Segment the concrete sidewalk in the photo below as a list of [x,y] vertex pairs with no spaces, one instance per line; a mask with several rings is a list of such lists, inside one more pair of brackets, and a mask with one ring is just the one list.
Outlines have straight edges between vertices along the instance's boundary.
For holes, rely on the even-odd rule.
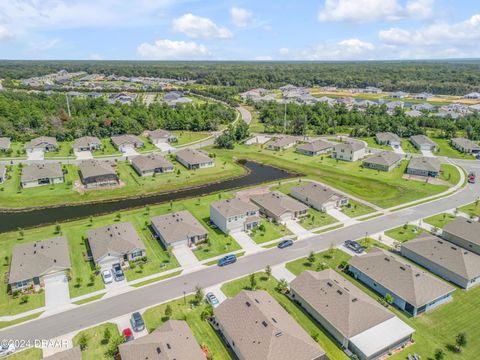
[[303,238],[311,236],[312,234],[310,231],[302,227],[297,221],[293,220],[289,220],[285,222],[286,227],[295,235],[300,239]]
[[237,231],[235,232],[231,232],[230,234],[234,239],[242,248],[247,253],[255,251],[259,249],[260,247],[246,232],[242,231]]
[[294,280],[297,277],[285,267],[285,263],[280,265],[274,266],[272,268],[272,275],[278,280],[284,279],[289,283]]
[[330,215],[335,218],[346,226],[352,224],[357,223],[358,221],[348,216],[339,210],[335,208],[333,209],[331,209],[327,210],[327,214]]

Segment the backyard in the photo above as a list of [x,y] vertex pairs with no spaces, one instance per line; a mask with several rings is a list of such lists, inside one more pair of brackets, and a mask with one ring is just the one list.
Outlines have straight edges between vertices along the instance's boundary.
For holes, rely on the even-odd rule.
[[171,133],[175,135],[177,138],[177,142],[173,143],[172,145],[176,147],[184,146],[185,145],[191,143],[198,142],[207,138],[212,135],[211,134],[207,132],[203,132],[181,131],[172,131]]
[[365,141],[370,148],[376,148],[384,150],[388,150],[391,151],[392,149],[392,147],[390,145],[380,144],[377,143],[375,137],[364,137],[359,139]]
[[[82,351],[82,359],[85,360],[113,359],[113,356],[108,356],[106,353],[112,345],[116,338],[120,337],[120,334],[117,325],[111,323],[107,323],[79,332],[72,340],[74,346],[78,346],[82,345],[82,337],[84,337],[84,341],[85,347]],[[110,333],[111,338],[107,339],[104,335],[107,328]]]

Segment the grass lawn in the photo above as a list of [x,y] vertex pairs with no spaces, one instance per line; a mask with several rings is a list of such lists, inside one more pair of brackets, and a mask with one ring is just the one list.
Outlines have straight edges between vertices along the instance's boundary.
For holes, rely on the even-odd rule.
[[114,359],[106,356],[105,352],[109,349],[110,343],[113,340],[107,341],[104,338],[104,333],[107,328],[110,330],[111,335],[111,339],[121,335],[120,334],[117,325],[110,323],[106,323],[80,332],[74,337],[72,341],[74,346],[78,346],[83,333],[87,340],[86,344],[86,348],[82,352],[82,359],[85,360]]
[[344,261],[348,261],[351,256],[344,252],[338,249],[334,248],[323,252],[315,254],[315,261],[311,264],[306,257],[295,260],[286,264],[286,268],[295,275],[297,276],[305,270],[319,271],[322,267],[336,269],[338,265]]
[[212,358],[216,360],[230,360],[235,358],[228,351],[219,335],[211,326],[208,322],[201,319],[201,314],[207,306],[203,304],[194,307],[193,296],[186,296],[185,303],[183,298],[148,309],[143,315],[148,331],[151,332],[169,319],[165,315],[165,310],[167,306],[171,306],[172,312],[171,319],[180,320],[185,320],[189,326],[200,346],[205,345]]
[[456,219],[456,216],[452,214],[445,213],[441,213],[423,220],[424,222],[433,226],[441,229],[442,228],[447,224],[452,221]]
[[31,348],[12,354],[5,359],[12,360],[39,360],[43,358],[43,353],[42,349],[36,348]]
[[450,145],[450,143],[449,139],[441,138],[432,138],[433,141],[438,144],[438,146],[439,150],[434,154],[437,156],[443,156],[452,158],[463,159],[474,159],[474,156],[471,154],[466,154],[459,151]]
[[370,148],[376,148],[386,150],[392,151],[392,147],[388,145],[381,145],[376,142],[375,137],[364,137],[358,139],[365,141]]
[[410,153],[417,154],[421,153],[421,151],[417,149],[417,148],[413,146],[409,139],[407,139],[403,138],[401,141],[401,146],[404,152],[406,153]]
[[380,172],[369,169],[363,169],[360,160],[354,163],[334,160],[327,156],[323,159],[300,156],[291,149],[280,152],[275,152],[264,150],[259,146],[255,145],[246,146],[238,144],[233,151],[225,150],[219,150],[220,154],[234,153],[239,158],[255,160],[299,173],[370,202],[382,207],[389,207],[435,195],[445,191],[449,187],[442,185],[436,185],[402,179],[407,164],[406,160],[402,162],[401,166],[389,172]]
[[143,281],[143,282],[136,283],[130,286],[137,287],[141,287],[150,284],[167,279],[173,277],[180,275],[182,272],[182,270],[181,270],[169,274],[151,279]]
[[75,158],[72,146],[73,142],[71,141],[68,141],[64,142],[58,142],[59,148],[55,151],[45,152],[44,157],[45,159],[64,158]]
[[[275,289],[278,283],[273,277],[268,278],[265,273],[256,273],[257,283],[257,289],[266,290],[299,324],[308,334],[312,336],[326,352],[329,359],[342,360],[349,359],[334,340],[324,331],[322,327],[299,306],[294,303],[286,296],[282,294]],[[250,285],[249,276],[227,283],[222,286],[222,290],[228,297],[232,297],[239,293],[242,289],[250,289]]]
[[21,169],[17,166],[12,166],[9,173],[11,178],[0,185],[0,207],[9,208],[17,208],[65,203],[74,203],[105,200],[123,197],[143,195],[174,190],[187,186],[197,186],[245,174],[244,168],[234,162],[231,157],[220,157],[216,158],[215,167],[195,170],[188,170],[178,163],[172,160],[176,168],[175,172],[146,177],[139,176],[127,161],[118,161],[117,166],[117,172],[125,185],[115,189],[102,189],[79,193],[74,188],[74,183],[79,181],[78,167],[71,165],[64,166],[68,171],[64,183],[25,189],[20,188]]
[[260,123],[259,120],[259,115],[257,111],[251,106],[243,106],[249,111],[250,111],[252,117],[249,129],[251,133],[261,133],[265,132],[265,128],[264,124]]
[[293,235],[284,225],[279,225],[269,221],[265,219],[261,219],[261,224],[265,230],[261,231],[258,227],[251,232],[251,237],[255,242],[259,244],[275,240],[288,235]]
[[9,151],[0,151],[0,159],[5,158],[19,158],[26,159],[27,157],[25,152],[24,145],[23,143],[16,142],[12,142],[10,146],[10,147]]
[[308,230],[317,228],[332,224],[338,222],[338,220],[326,213],[318,211],[310,207],[308,210],[307,216],[302,218],[299,222],[301,226]]
[[175,135],[177,138],[177,142],[173,143],[172,145],[176,147],[182,146],[191,143],[195,142],[200,141],[210,136],[211,134],[207,132],[203,132],[183,131],[172,131],[171,133]]
[[349,205],[342,207],[341,211],[346,215],[353,218],[375,212],[376,210],[364,204],[359,202],[352,199],[349,199]]
[[105,138],[101,140],[103,146],[101,150],[95,151],[92,153],[94,157],[106,156],[117,155],[121,155],[121,152],[115,148],[111,142],[110,138]]
[[448,182],[453,185],[456,185],[460,180],[460,174],[458,170],[453,165],[449,164],[441,164],[441,168],[440,179],[444,180]]
[[462,207],[458,209],[460,210],[459,211],[463,212],[471,216],[480,216],[480,201],[478,201]]
[[0,322],[0,329],[8,327],[25,322],[26,321],[32,320],[38,318],[43,312],[44,311],[40,311],[40,312],[30,315],[13,320],[9,321],[4,321]]
[[404,242],[413,239],[423,232],[424,232],[422,229],[412,225],[407,225],[405,229],[405,225],[386,231],[385,230],[385,235],[386,235],[400,242]]
[[138,136],[144,143],[144,147],[137,150],[137,152],[142,153],[149,153],[159,149],[153,144],[152,144],[148,138],[143,136]]
[[341,224],[331,226],[321,230],[314,231],[314,233],[318,234],[333,230],[341,228],[345,225],[341,223]]
[[74,302],[72,303],[76,305],[81,305],[94,301],[101,299],[106,293],[102,293],[104,294],[100,294],[90,297]]

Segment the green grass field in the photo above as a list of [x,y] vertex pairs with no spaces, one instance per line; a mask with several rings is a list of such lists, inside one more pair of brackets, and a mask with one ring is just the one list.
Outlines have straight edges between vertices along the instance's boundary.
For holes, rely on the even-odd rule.
[[103,145],[101,150],[95,151],[92,153],[94,157],[108,156],[117,155],[121,155],[121,152],[116,149],[111,142],[112,141],[108,138],[103,138],[105,139],[101,139],[102,145]]
[[433,226],[441,229],[442,228],[447,224],[452,221],[456,219],[455,215],[446,213],[441,213],[423,220],[424,222]]
[[480,201],[476,201],[476,202],[470,204],[459,208],[459,211],[463,212],[471,216],[480,216]]
[[260,244],[278,239],[285,236],[293,234],[283,225],[278,225],[265,219],[261,219],[261,224],[266,231],[262,231],[258,228],[254,229],[251,234],[251,238],[257,243]]
[[375,209],[372,208],[364,204],[354,200],[350,199],[349,200],[349,205],[347,206],[342,207],[341,211],[346,215],[353,218],[369,214],[375,212]]
[[453,185],[456,185],[460,180],[460,174],[458,170],[453,165],[449,164],[441,164],[441,168],[440,179],[444,180],[448,182]]
[[392,147],[388,145],[382,145],[377,143],[375,139],[375,137],[363,137],[358,139],[365,141],[370,148],[374,148],[386,150],[392,151]]
[[312,208],[308,208],[308,214],[306,217],[302,217],[299,221],[299,224],[303,227],[308,230],[314,229],[332,224],[338,222],[338,220],[326,213],[318,211]]
[[75,157],[72,147],[73,141],[68,141],[64,142],[58,142],[59,147],[56,151],[52,151],[44,153],[44,157],[45,159],[66,158],[70,158],[74,159]]
[[15,158],[26,159],[27,157],[25,153],[24,145],[23,143],[15,142],[11,142],[10,148],[9,150],[11,151],[0,151],[0,159],[7,158]]
[[[105,353],[109,348],[111,342],[113,338],[120,336],[120,333],[117,326],[112,323],[107,323],[82,331],[75,336],[72,341],[74,346],[78,346],[82,333],[86,338],[86,348],[82,352],[82,360],[88,360],[113,359],[113,357],[108,357]],[[111,334],[111,341],[106,341],[104,337],[104,333],[107,328]]]
[[172,144],[172,145],[176,147],[183,146],[187,144],[200,141],[205,139],[209,137],[211,134],[207,132],[203,132],[181,131],[172,131],[172,134],[176,135],[178,141]]
[[439,150],[434,154],[437,156],[443,156],[451,158],[462,159],[470,159],[471,161],[475,157],[471,154],[466,154],[459,151],[450,145],[450,143],[449,139],[441,138],[432,138],[432,140],[438,144]]
[[380,172],[369,169],[362,169],[361,160],[353,163],[335,160],[328,157],[314,159],[310,157],[297,154],[291,149],[283,152],[274,152],[262,149],[256,145],[238,145],[234,151],[223,150],[219,151],[220,154],[233,153],[239,158],[247,158],[300,173],[313,179],[327,184],[333,187],[382,207],[389,207],[435,195],[443,192],[449,188],[443,185],[434,185],[421,182],[407,180],[402,178],[407,164],[406,160],[402,162],[401,166],[389,172]]
[[409,139],[403,138],[402,138],[401,142],[401,146],[404,152],[407,153],[417,154],[422,153],[417,148],[413,146]]
[[423,232],[425,231],[413,225],[409,225],[405,226],[406,225],[399,227],[386,231],[385,232],[385,236],[386,235],[400,242],[403,242],[408,241],[413,239]]
[[43,358],[42,354],[43,354],[42,350],[38,348],[30,348],[13,354],[7,357],[6,359],[11,360],[39,360]]

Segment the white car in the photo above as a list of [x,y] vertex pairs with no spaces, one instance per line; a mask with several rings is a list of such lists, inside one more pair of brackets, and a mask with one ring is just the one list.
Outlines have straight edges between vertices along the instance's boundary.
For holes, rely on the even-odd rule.
[[14,353],[16,349],[14,345],[10,343],[11,344],[2,344],[0,347],[0,357],[4,357]]
[[110,270],[107,269],[102,271],[102,277],[105,284],[109,284],[113,282],[113,278],[112,274]]

